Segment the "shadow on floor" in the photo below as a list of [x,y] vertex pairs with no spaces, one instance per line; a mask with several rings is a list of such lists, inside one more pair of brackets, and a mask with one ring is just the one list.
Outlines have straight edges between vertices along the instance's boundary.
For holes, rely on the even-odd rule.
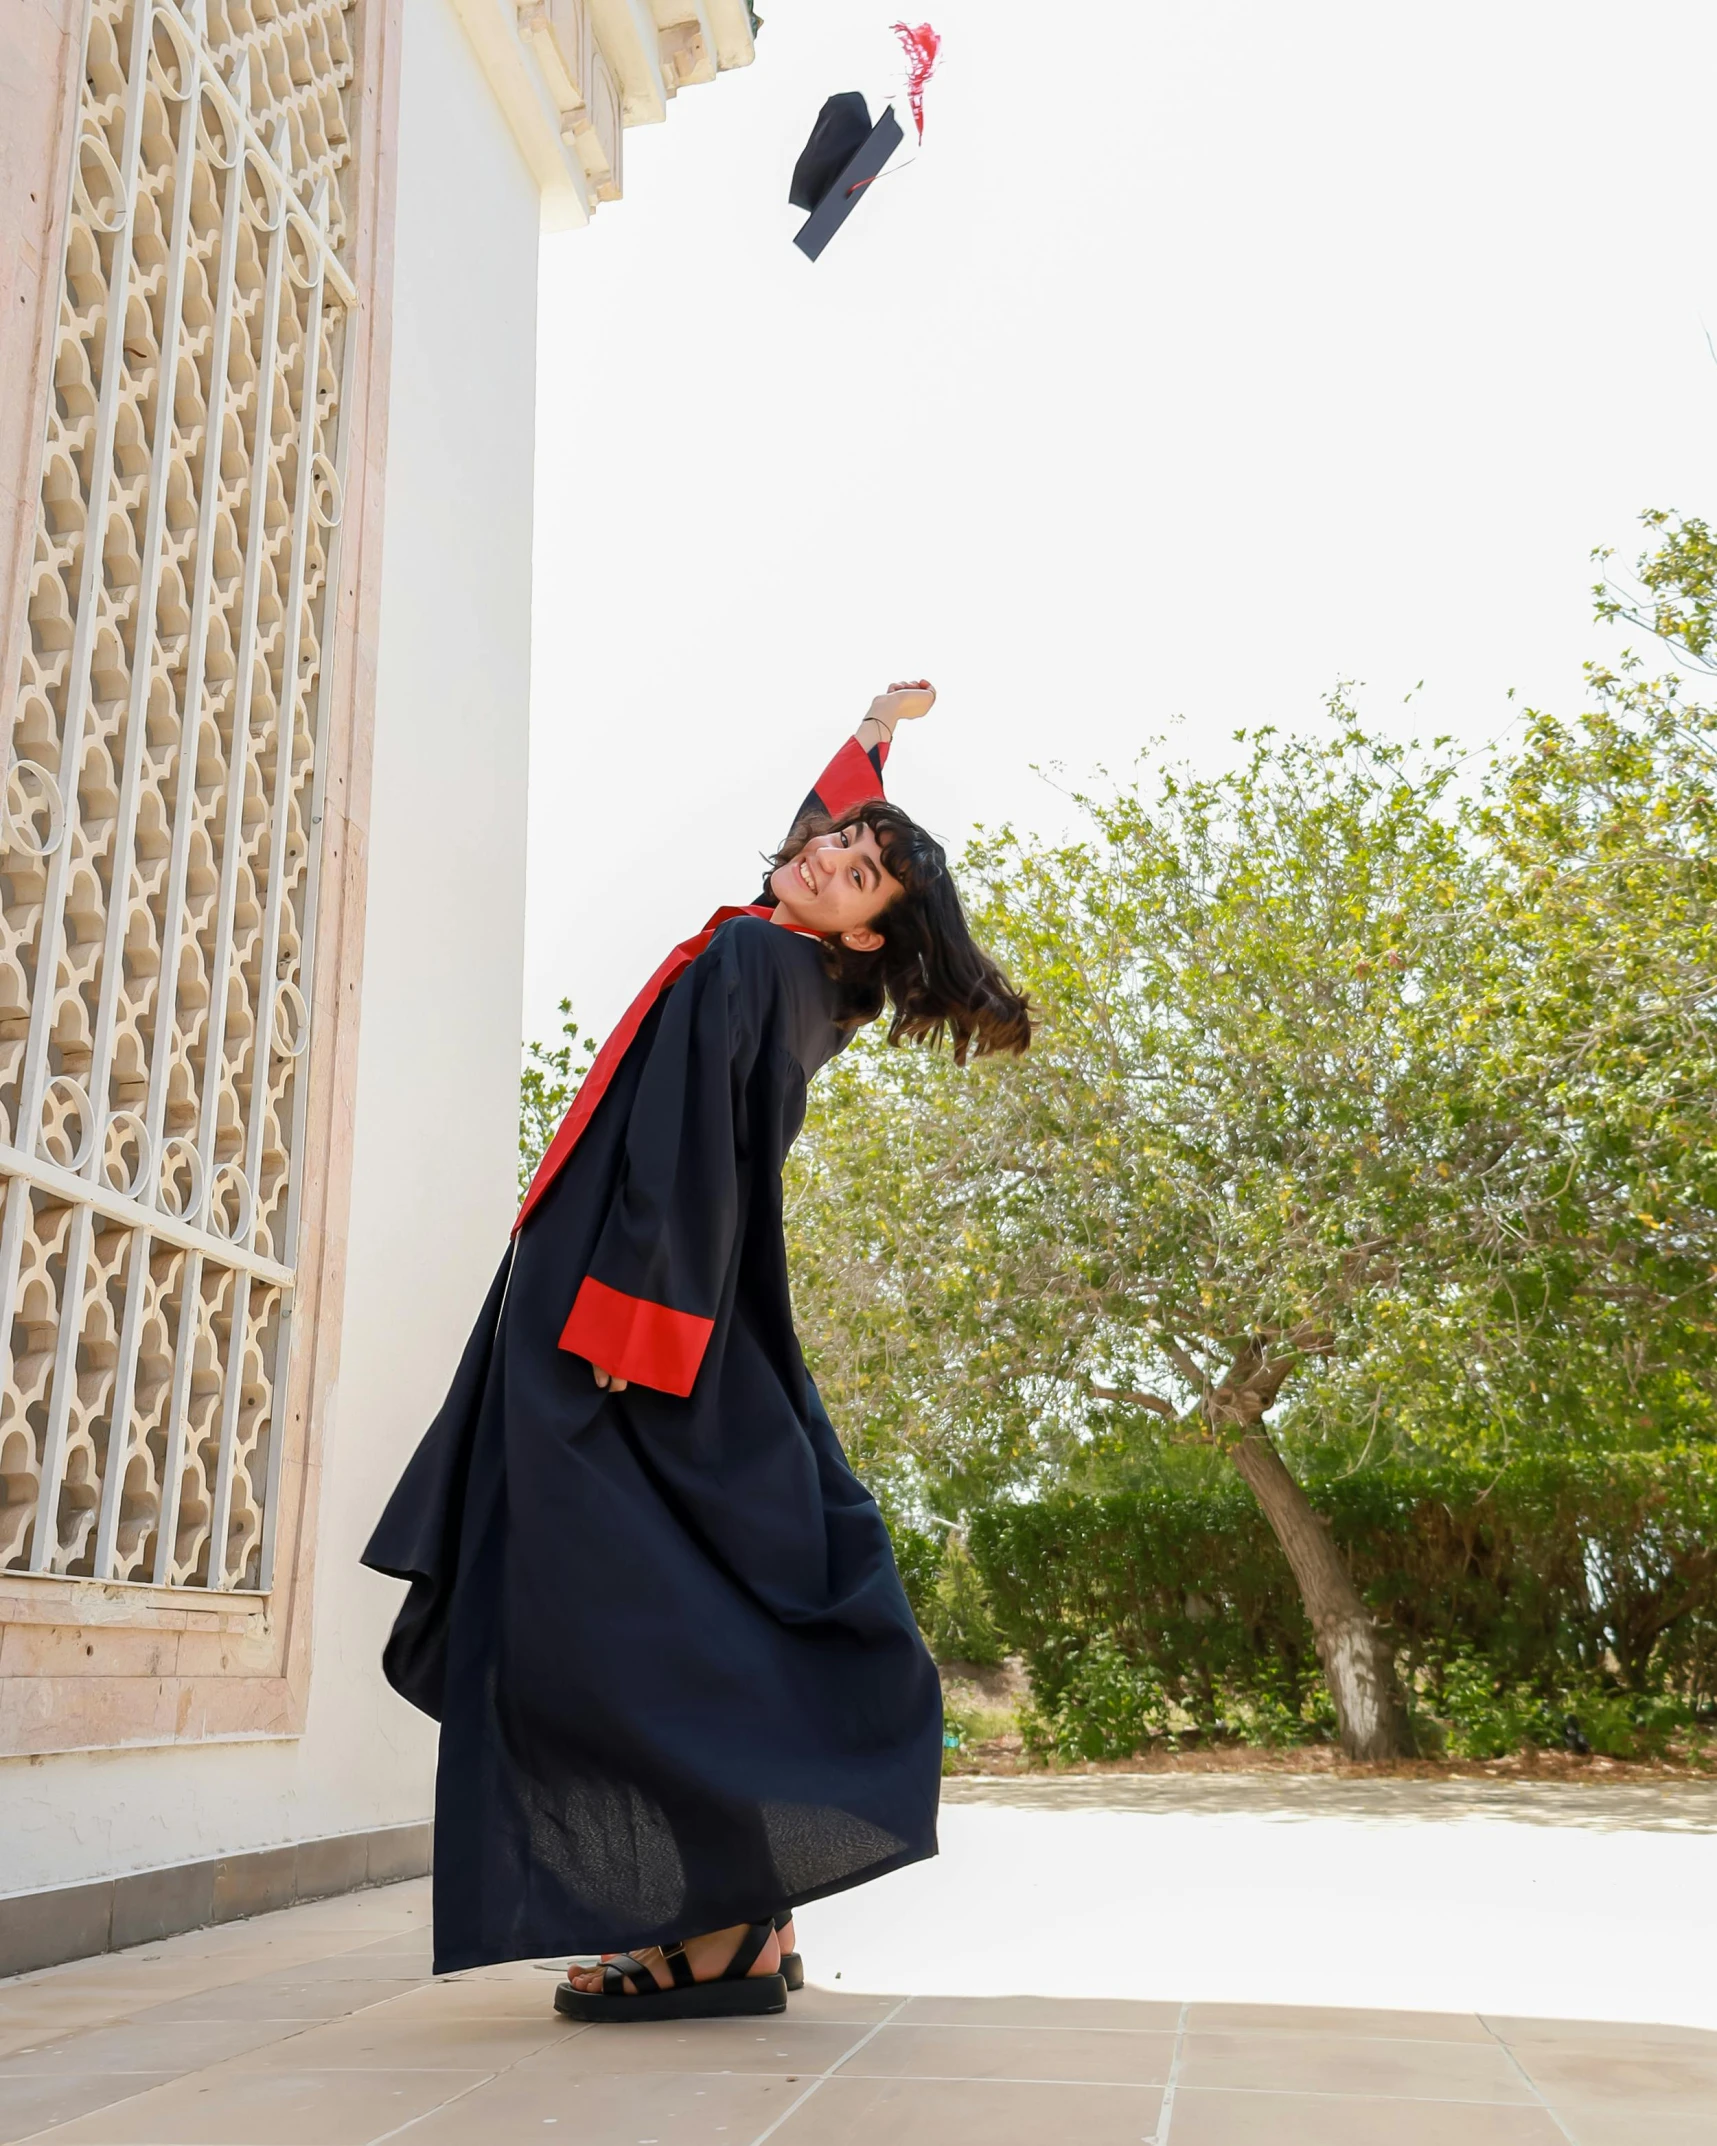
[[1717,1832],[1717,1783],[1674,1781],[1589,1786],[1552,1782],[1475,1780],[1373,1780],[1273,1773],[1253,1775],[1164,1775],[958,1776],[943,1781],[943,1801],[1032,1809],[1175,1813],[1437,1821],[1474,1817],[1597,1831]]

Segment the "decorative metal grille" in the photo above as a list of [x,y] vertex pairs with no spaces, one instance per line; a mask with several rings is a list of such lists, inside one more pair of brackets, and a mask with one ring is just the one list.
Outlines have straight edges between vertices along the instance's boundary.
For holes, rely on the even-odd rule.
[[353,289],[340,258],[350,210],[356,0],[91,0],[27,623],[0,736],[0,1118],[0,1568],[177,1587],[266,1590],[280,1462],[306,1091],[327,669],[341,509],[342,374]]

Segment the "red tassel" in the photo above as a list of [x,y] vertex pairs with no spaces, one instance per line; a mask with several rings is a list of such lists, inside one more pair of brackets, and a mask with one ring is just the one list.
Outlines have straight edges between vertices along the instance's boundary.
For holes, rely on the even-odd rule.
[[924,130],[923,93],[937,62],[942,41],[939,33],[927,23],[912,27],[903,22],[898,22],[891,27],[902,44],[908,63],[908,101],[921,144]]

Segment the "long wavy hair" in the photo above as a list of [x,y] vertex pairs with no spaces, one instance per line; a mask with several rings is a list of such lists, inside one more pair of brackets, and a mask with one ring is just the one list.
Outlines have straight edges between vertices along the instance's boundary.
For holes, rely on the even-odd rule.
[[861,824],[871,828],[887,870],[904,890],[871,922],[884,944],[871,952],[855,952],[836,937],[823,940],[825,962],[840,991],[840,1025],[857,1027],[877,1018],[890,1006],[889,1042],[939,1045],[946,1037],[959,1064],[973,1054],[1024,1053],[1031,1040],[1031,1008],[990,955],[974,941],[942,846],[904,811],[882,800],[870,800],[838,818],[810,814],[799,821],[771,862],[771,871],[792,860],[811,838]]

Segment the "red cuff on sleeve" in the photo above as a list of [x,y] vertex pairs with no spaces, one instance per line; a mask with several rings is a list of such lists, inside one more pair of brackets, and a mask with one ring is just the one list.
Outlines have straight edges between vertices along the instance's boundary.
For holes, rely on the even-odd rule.
[[618,1377],[685,1398],[690,1393],[715,1322],[616,1291],[589,1275],[583,1281],[558,1345]]
[[819,778],[814,791],[830,816],[838,819],[861,803],[885,795],[882,783],[869,755],[855,738],[849,738]]

